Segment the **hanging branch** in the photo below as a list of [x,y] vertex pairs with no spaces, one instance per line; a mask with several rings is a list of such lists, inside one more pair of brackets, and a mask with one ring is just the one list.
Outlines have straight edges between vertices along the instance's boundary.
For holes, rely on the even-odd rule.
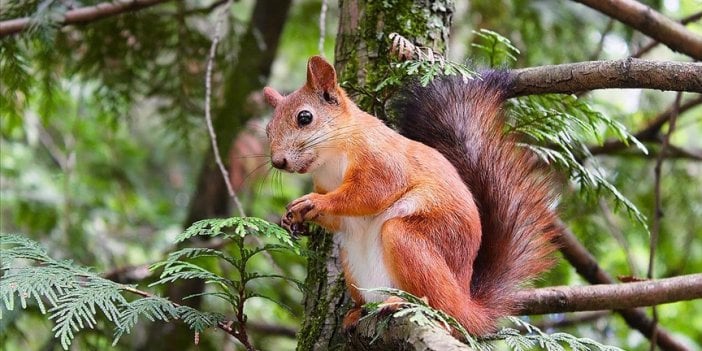
[[665,16],[651,8],[635,0],[575,0],[608,16],[616,19],[636,29],[642,33],[664,44],[673,50],[687,55],[697,60],[702,60],[702,37],[688,30],[681,24]]
[[[80,8],[68,11],[64,15],[64,19],[57,24],[62,26],[74,24],[79,24],[91,22],[125,13],[139,10],[163,3],[170,0],[121,0],[123,1],[105,2],[97,5]],[[30,27],[32,23],[32,17],[23,17],[0,22],[0,38],[6,36],[18,33]]]

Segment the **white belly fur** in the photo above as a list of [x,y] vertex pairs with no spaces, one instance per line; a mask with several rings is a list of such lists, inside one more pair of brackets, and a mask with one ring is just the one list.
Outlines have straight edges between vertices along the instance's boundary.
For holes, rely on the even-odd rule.
[[[337,234],[340,239],[341,249],[345,252],[347,269],[357,287],[361,289],[382,288],[394,288],[398,286],[392,280],[384,260],[383,255],[380,232],[382,226],[388,219],[405,216],[413,212],[415,207],[411,197],[406,195],[383,212],[375,216],[357,217],[342,217],[341,230]],[[347,158],[343,155],[335,155],[328,158],[324,165],[314,172],[315,184],[329,191],[337,188],[341,184],[347,165]],[[382,294],[360,290],[365,302],[380,302],[385,300],[388,296]]]
[[[362,289],[385,287],[395,287],[383,258],[383,254],[380,233],[381,227],[387,216],[380,215],[373,217],[343,217],[342,233],[337,234],[341,237],[341,247],[345,252],[347,272],[353,279],[357,288]],[[379,302],[385,300],[387,296],[377,293],[359,290],[366,302]]]

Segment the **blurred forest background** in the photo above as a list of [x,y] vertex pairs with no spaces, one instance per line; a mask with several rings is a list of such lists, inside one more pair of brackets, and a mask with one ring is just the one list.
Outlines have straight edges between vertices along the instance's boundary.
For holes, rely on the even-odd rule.
[[[198,219],[238,215],[215,164],[204,117],[205,77],[212,38],[226,1],[166,1],[155,6],[78,25],[51,25],[70,9],[101,3],[94,0],[0,0],[0,21],[31,15],[31,25],[25,32],[0,38],[0,152],[1,232],[22,234],[41,243],[52,257],[70,259],[118,281],[145,287],[158,278],[146,268],[176,248],[175,237]],[[319,52],[321,38],[324,56],[332,60],[340,12],[336,1],[325,1],[324,37],[320,38],[321,0],[234,1],[224,18],[212,76],[212,113],[221,151],[246,214],[277,222],[287,202],[311,190],[308,177],[271,172],[262,130],[271,111],[263,106],[260,90],[266,84],[286,93],[304,84],[307,58]],[[515,68],[633,56],[652,39],[583,5],[571,1],[475,0],[456,2],[447,58],[481,67],[490,66],[490,58],[471,44],[481,42],[473,31],[486,28],[508,38],[520,52],[513,61],[500,62]],[[663,164],[660,188],[663,215],[655,260],[655,278],[702,272],[702,105],[699,94],[685,93],[675,132],[671,135],[671,153]],[[648,231],[607,196],[586,200],[581,192],[574,190],[563,193],[561,211],[563,220],[610,275],[646,277],[650,249]],[[603,131],[600,140],[590,140],[594,157],[583,161],[587,167],[598,170],[652,222],[654,207],[654,166],[666,125],[651,133],[638,135],[650,151],[648,155],[633,147],[597,147],[612,137]],[[265,282],[258,286],[265,295],[288,306],[283,308],[265,299],[250,299],[246,307],[253,344],[264,350],[294,349],[302,318],[302,293],[292,284]],[[672,107],[677,93],[633,89],[592,91],[579,97],[598,111],[628,127],[635,135]],[[648,340],[610,312],[547,315],[530,319],[552,331],[562,331],[631,350],[649,349]],[[4,311],[0,323],[0,346],[4,350],[53,350],[62,348],[52,331],[53,324],[35,306],[25,310]],[[691,349],[702,349],[702,303],[698,300],[658,306],[658,322]],[[648,0],[644,3],[677,20],[696,14],[698,18],[686,25],[689,30],[702,35],[700,0]],[[145,320],[131,334],[121,339],[114,349],[157,349],[163,322],[151,328]],[[254,262],[261,271],[279,271],[303,281],[306,275],[306,259],[293,254],[274,255],[278,268],[265,259]],[[100,321],[94,330],[82,332],[70,348],[77,350],[109,349],[114,331]],[[540,282],[539,286],[588,284],[567,263],[562,262]],[[213,329],[201,335],[198,350],[234,350],[239,346],[227,335]],[[642,55],[646,59],[690,61],[660,44]],[[181,333],[183,350],[194,342],[192,333]],[[223,307],[218,302],[204,298],[204,309],[213,310]],[[157,286],[151,292],[177,297]]]

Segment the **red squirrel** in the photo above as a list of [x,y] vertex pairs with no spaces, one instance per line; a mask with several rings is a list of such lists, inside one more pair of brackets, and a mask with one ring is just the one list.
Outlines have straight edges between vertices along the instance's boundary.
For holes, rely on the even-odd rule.
[[315,191],[291,202],[282,220],[283,227],[294,229],[305,221],[312,221],[341,236],[341,257],[347,286],[355,305],[343,322],[348,328],[358,321],[363,303],[384,301],[383,295],[363,290],[382,287],[397,288],[427,299],[429,304],[453,316],[472,334],[480,335],[495,331],[498,318],[516,312],[514,294],[522,284],[551,266],[552,239],[556,234],[549,177],[539,172],[534,156],[518,147],[514,138],[503,133],[504,121],[500,108],[510,87],[508,74],[497,71],[486,72],[481,78],[465,81],[459,78],[441,77],[426,86],[411,83],[393,104],[398,116],[400,134],[355,105],[338,84],[334,67],[317,55],[308,60],[306,85],[285,97],[270,87],[263,88],[265,99],[275,110],[266,130],[270,143],[272,165],[283,171],[312,174]]

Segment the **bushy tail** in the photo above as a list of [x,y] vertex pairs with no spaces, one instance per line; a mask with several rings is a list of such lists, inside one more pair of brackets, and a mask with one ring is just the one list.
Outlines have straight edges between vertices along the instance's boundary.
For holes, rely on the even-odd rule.
[[516,145],[515,137],[504,134],[504,117],[500,110],[510,86],[508,73],[499,71],[484,72],[481,79],[465,81],[457,77],[437,78],[426,87],[411,84],[392,105],[397,115],[400,132],[407,137],[421,142],[438,150],[455,166],[472,193],[479,208],[482,228],[482,241],[474,266],[470,295],[478,304],[490,310],[490,315],[503,316],[514,313],[517,308],[514,293],[520,286],[551,266],[553,262],[551,254],[555,246],[550,242],[557,233],[555,223],[556,217],[552,209],[553,199],[548,174],[538,164],[533,154]]

